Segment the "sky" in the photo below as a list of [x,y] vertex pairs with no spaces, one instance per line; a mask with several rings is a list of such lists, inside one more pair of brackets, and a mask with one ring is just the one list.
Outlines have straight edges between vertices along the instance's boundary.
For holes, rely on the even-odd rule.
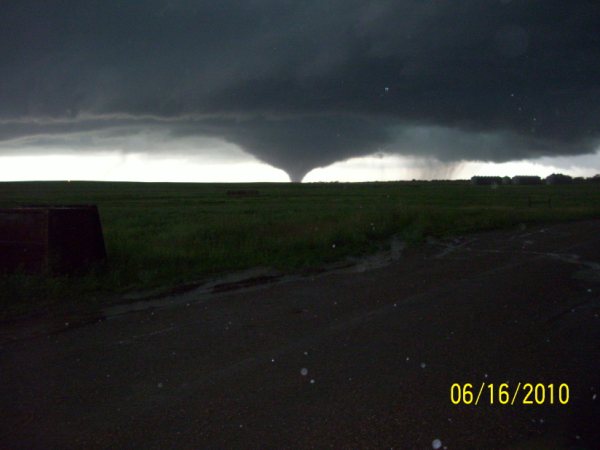
[[501,175],[566,173],[576,176],[591,176],[600,172],[600,12],[598,0],[369,0],[224,0],[216,1],[188,0],[55,0],[2,0],[0,6],[0,180],[75,179],[156,181],[357,181],[436,178],[467,178],[473,175]]

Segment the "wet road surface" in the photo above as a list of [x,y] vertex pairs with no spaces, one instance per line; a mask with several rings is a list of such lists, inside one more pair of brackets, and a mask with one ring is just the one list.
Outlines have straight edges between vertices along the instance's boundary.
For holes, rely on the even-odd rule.
[[[600,221],[587,221],[476,234],[446,241],[431,241],[422,248],[404,250],[387,264],[360,264],[324,274],[300,277],[223,293],[190,292],[131,311],[114,309],[102,320],[76,327],[70,324],[35,337],[6,339],[0,344],[0,448],[420,448],[477,449],[512,448],[600,448]],[[451,403],[452,384],[472,383],[475,398],[484,382],[478,404]],[[523,404],[526,383],[546,385],[543,404]],[[520,382],[513,404],[499,405],[498,384],[507,383],[511,398]],[[558,390],[561,383],[569,386],[568,404],[560,404]],[[490,384],[494,384],[495,404],[490,405]],[[554,384],[554,404],[550,404],[550,384]]]

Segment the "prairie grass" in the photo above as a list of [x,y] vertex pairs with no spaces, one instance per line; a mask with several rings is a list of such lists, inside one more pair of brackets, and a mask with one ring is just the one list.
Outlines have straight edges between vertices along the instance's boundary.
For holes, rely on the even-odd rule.
[[[112,301],[124,292],[172,286],[201,280],[213,275],[259,266],[271,267],[285,272],[315,267],[347,257],[365,254],[384,247],[392,235],[399,235],[410,244],[418,245],[427,236],[444,237],[476,231],[510,227],[519,224],[600,218],[600,185],[591,183],[547,186],[473,186],[465,182],[420,182],[284,184],[103,183],[99,182],[21,182],[17,183],[0,183],[0,208],[32,204],[96,204],[99,208],[108,255],[108,264],[84,276],[74,277],[27,276],[22,274],[0,275],[0,318],[46,308],[93,305]],[[258,189],[259,197],[228,197],[227,190]],[[551,198],[551,206],[543,202]]]

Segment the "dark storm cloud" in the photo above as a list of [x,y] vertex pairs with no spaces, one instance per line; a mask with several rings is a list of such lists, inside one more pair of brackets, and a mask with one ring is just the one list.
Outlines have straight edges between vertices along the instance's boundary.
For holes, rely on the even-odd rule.
[[57,1],[7,0],[0,3],[0,140],[17,139],[33,135],[65,134],[106,128],[159,127],[174,136],[197,135],[219,137],[239,145],[261,159],[287,171],[296,180],[312,168],[347,158],[382,151],[433,157],[446,161],[469,159],[498,161],[547,155],[567,155],[594,151],[600,134],[600,6],[597,1],[516,0],[290,1],[92,1],[70,0]]

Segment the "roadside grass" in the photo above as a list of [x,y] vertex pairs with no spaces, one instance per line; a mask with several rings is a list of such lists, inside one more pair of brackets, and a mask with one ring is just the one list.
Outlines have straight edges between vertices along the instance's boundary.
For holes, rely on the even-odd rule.
[[[348,257],[374,252],[388,244],[391,236],[398,235],[409,244],[418,246],[427,236],[444,237],[477,231],[511,227],[519,224],[600,218],[600,184],[584,184],[545,186],[475,186],[462,182],[432,182],[284,184],[102,183],[96,182],[25,182],[21,183],[0,183],[0,208],[33,204],[98,204],[108,255],[107,265],[80,277],[53,277],[18,274],[0,275],[0,320],[22,314],[59,308],[90,307],[113,301],[126,292],[170,287],[201,280],[214,275],[260,266],[270,267],[286,272],[316,267]],[[227,196],[227,190],[256,189],[261,194],[257,197],[232,198]]]

